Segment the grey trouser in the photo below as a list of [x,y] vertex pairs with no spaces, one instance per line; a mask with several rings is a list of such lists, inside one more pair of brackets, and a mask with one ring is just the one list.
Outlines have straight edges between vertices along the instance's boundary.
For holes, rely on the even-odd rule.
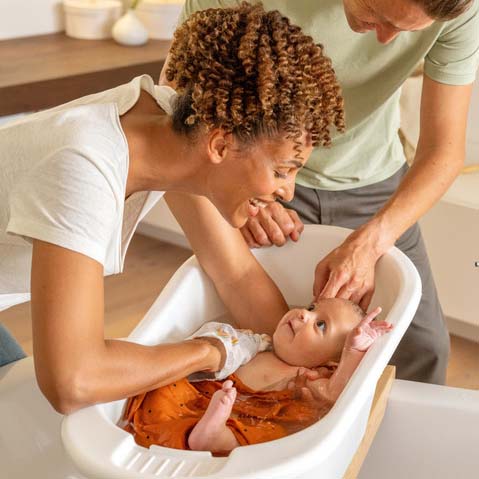
[[17,360],[27,357],[26,356],[22,349],[16,341],[11,335],[5,327],[0,324],[0,367],[10,363]]
[[[391,360],[397,369],[397,378],[439,384],[445,383],[450,344],[449,338],[431,271],[427,254],[418,223],[416,223],[399,238],[395,245],[408,256],[415,265],[421,277],[423,292],[417,312]],[[310,188],[296,185],[294,200],[283,205],[287,207],[296,210],[304,224],[319,224],[340,226],[355,229],[369,220],[384,204],[397,188],[407,169],[406,165],[391,177],[381,182],[363,187],[340,191],[329,191]]]

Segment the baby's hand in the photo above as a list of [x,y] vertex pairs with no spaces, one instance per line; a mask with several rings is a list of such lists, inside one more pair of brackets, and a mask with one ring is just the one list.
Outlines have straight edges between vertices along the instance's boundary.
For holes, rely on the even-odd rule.
[[377,338],[387,333],[393,328],[392,324],[385,321],[371,321],[382,311],[379,307],[367,314],[367,315],[348,335],[345,342],[345,350],[352,350],[364,352],[367,351]]
[[[302,367],[298,369],[296,377],[288,382],[288,389],[296,391],[295,392],[296,397],[305,400],[311,400],[309,401],[324,399],[324,395],[322,390],[335,370],[333,370],[326,367],[319,367],[311,369]],[[337,363],[330,362],[330,364],[336,367]]]

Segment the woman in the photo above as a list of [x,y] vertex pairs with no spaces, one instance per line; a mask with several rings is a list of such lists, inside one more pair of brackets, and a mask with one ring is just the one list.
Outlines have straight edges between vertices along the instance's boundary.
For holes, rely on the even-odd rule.
[[[0,129],[0,205],[0,310],[31,298],[36,377],[44,394],[59,413],[67,413],[97,402],[109,401],[150,390],[199,370],[218,370],[222,364],[221,346],[200,338],[185,343],[144,346],[124,341],[103,339],[103,275],[121,272],[126,250],[138,222],[165,191],[170,193],[169,204],[181,223],[203,267],[212,278],[224,302],[242,325],[252,323],[270,332],[286,307],[279,291],[251,255],[237,230],[259,207],[278,198],[292,199],[296,172],[305,163],[313,146],[330,144],[329,128],[343,128],[342,101],[330,61],[316,44],[277,12],[265,12],[261,5],[243,4],[237,8],[211,10],[194,15],[177,30],[171,49],[167,78],[176,84],[176,89],[155,86],[149,76],[137,77],[128,84],[30,116]],[[191,193],[199,197],[190,200],[181,194]],[[254,298],[254,307],[244,298]]]

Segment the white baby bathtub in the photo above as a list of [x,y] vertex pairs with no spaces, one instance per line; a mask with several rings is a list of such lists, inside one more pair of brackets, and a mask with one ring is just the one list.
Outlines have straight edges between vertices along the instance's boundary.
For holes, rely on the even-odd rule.
[[[376,271],[377,287],[371,306],[382,305],[382,316],[396,326],[391,333],[381,338],[367,353],[354,375],[333,408],[321,421],[306,429],[288,437],[266,443],[237,448],[226,458],[213,457],[209,452],[182,451],[154,446],[148,449],[136,445],[132,436],[116,426],[124,405],[124,401],[98,405],[77,412],[65,418],[62,425],[62,437],[65,448],[75,464],[87,477],[108,479],[161,478],[242,478],[261,479],[288,478],[340,479],[347,468],[363,436],[377,381],[413,317],[420,299],[421,287],[419,275],[410,260],[395,247],[379,261]],[[129,340],[151,345],[166,341],[177,341],[195,331],[203,322],[215,319],[226,312],[209,280],[193,256],[177,271],[141,322],[130,335]],[[341,242],[351,232],[347,229],[325,226],[307,226],[298,243],[290,242],[282,248],[271,248],[254,251],[255,255],[279,286],[289,304],[308,304],[312,296],[313,271],[317,262]]]

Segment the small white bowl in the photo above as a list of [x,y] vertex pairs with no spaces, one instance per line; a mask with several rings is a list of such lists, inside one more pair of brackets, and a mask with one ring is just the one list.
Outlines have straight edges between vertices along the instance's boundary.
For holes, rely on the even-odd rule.
[[121,16],[123,5],[120,0],[63,0],[63,5],[65,13],[66,27],[66,34],[71,37],[81,39],[102,39],[111,38],[111,33],[113,25]]

